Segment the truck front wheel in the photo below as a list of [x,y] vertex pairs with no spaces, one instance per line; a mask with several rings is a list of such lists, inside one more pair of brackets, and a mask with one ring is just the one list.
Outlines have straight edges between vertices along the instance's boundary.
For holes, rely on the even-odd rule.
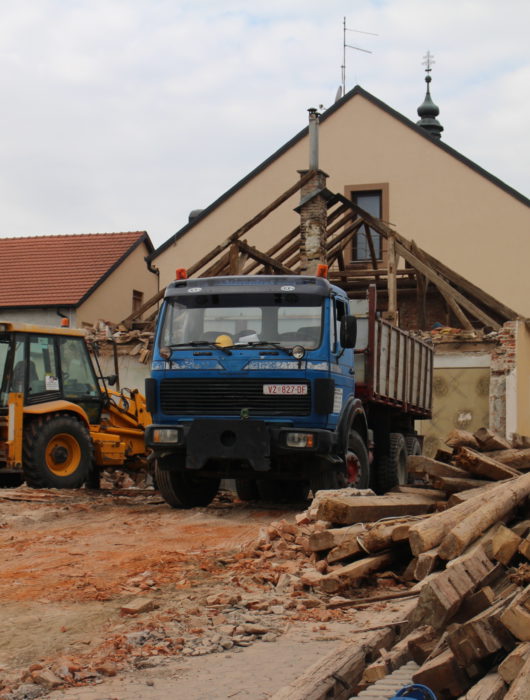
[[390,433],[388,453],[380,456],[377,462],[377,483],[379,492],[384,493],[398,485],[405,485],[408,479],[407,470],[407,448],[404,435],[400,433]]
[[360,489],[365,489],[369,488],[370,480],[370,468],[368,451],[365,443],[360,434],[356,430],[351,429],[348,436],[348,444],[345,458],[346,472],[346,482],[348,486]]
[[157,461],[155,468],[155,481],[164,500],[173,508],[189,508],[209,505],[217,493],[219,486],[220,480],[215,478],[203,477],[188,472],[161,469]]
[[27,424],[24,432],[23,469],[27,485],[33,488],[79,488],[85,483],[92,469],[93,449],[87,426],[71,415],[62,413],[48,415],[34,419]]

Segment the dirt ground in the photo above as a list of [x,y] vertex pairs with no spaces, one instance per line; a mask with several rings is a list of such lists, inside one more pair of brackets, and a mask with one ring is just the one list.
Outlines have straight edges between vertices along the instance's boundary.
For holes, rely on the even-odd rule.
[[[402,619],[405,602],[375,603],[363,610],[326,608],[327,598],[300,584],[298,577],[309,558],[297,545],[287,546],[281,557],[268,550],[265,534],[271,522],[283,519],[291,523],[305,504],[278,507],[242,503],[225,492],[207,508],[172,510],[154,490],[42,491],[22,487],[0,490],[0,538],[3,556],[0,565],[0,598],[3,623],[0,629],[0,700],[42,697],[87,700],[162,698],[259,700],[268,698],[336,646],[348,640],[358,643],[366,631],[388,621]],[[398,581],[383,576],[348,594],[359,597],[402,589]]]

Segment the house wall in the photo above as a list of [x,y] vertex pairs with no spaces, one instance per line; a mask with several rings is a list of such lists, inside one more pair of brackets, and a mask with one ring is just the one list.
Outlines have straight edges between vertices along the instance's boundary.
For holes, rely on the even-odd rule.
[[455,429],[466,430],[472,432],[482,427],[489,427],[489,404],[491,353],[491,344],[465,343],[442,343],[434,345],[433,371],[433,393],[432,420],[416,422],[416,429],[424,438],[423,454],[433,458],[438,448],[443,447],[448,434]]
[[145,302],[158,291],[158,280],[156,275],[148,270],[147,265],[144,259],[147,254],[147,247],[142,244],[135,249],[104,281],[84,303],[78,308],[77,315],[78,326],[84,323],[92,325],[99,319],[117,323],[127,317],[132,311],[132,299],[133,289],[143,292]]
[[[14,310],[8,309],[0,309],[0,320],[21,323],[26,323],[59,327],[61,323],[61,318],[57,313],[57,309],[55,308],[40,308],[18,309]],[[68,309],[64,307],[60,307],[60,311],[68,318],[70,327],[77,327],[77,314],[75,309]]]
[[516,376],[517,394],[517,409],[516,432],[525,436],[530,436],[530,331],[523,320],[517,322],[516,362],[517,372]]
[[[321,169],[329,173],[328,188],[345,194],[352,187],[388,184],[388,218],[399,232],[464,277],[522,315],[530,317],[530,294],[521,293],[521,281],[526,279],[526,261],[530,253],[530,208],[483,176],[361,95],[355,95],[321,123],[319,137]],[[156,257],[155,263],[161,270],[161,283],[165,284],[174,278],[175,267],[188,267],[222,241],[291,186],[299,176],[296,171],[307,167],[309,149],[308,138],[304,137],[180,238]],[[263,251],[296,226],[299,220],[293,209],[300,202],[298,193],[243,237]],[[193,202],[191,208],[205,203]]]

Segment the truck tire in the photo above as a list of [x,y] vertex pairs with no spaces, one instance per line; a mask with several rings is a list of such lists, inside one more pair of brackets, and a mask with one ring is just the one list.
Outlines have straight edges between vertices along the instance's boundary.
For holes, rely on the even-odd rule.
[[236,479],[235,482],[236,491],[238,498],[242,501],[250,501],[259,499],[259,492],[257,484],[255,480],[250,480]]
[[355,430],[351,428],[348,438],[348,448],[345,459],[346,471],[346,485],[354,488],[363,489],[369,488],[370,482],[370,466],[368,450],[364,441],[359,433]]
[[194,474],[184,472],[161,469],[157,462],[155,468],[155,480],[158,486],[159,491],[166,502],[173,508],[189,508],[209,505],[217,493],[219,487],[220,479],[207,477],[201,477]]
[[325,471],[314,472],[311,476],[310,483],[312,494],[313,492],[313,498],[319,490],[331,490],[341,488],[344,486],[344,482],[336,469],[329,469]]
[[412,435],[410,435],[405,437],[406,443],[407,454],[417,456],[422,454],[422,449],[421,444],[417,437]]
[[407,449],[404,435],[400,433],[389,433],[389,443],[388,454],[384,454],[379,457],[377,461],[377,485],[379,493],[384,493],[398,485],[404,485],[408,482],[407,465]]
[[25,428],[23,450],[23,469],[26,482],[31,488],[67,488],[71,489],[80,488],[86,481],[92,469],[93,457],[93,447],[87,427],[79,420],[71,415],[62,413],[39,417],[29,422]]

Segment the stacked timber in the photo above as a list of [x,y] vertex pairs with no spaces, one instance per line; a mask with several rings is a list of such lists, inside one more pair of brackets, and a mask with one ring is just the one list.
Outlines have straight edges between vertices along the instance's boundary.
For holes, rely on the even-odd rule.
[[[366,602],[355,597],[356,586],[384,569],[399,575],[407,589],[394,597],[418,596],[392,644],[380,650],[370,663],[368,657],[352,693],[364,688],[413,659],[420,667],[412,679],[431,688],[439,699],[485,700],[530,698],[530,450],[527,443],[516,447],[483,428],[472,435],[457,430],[448,437],[448,448],[431,459],[421,456],[409,457],[409,470],[416,483],[382,496],[320,491],[307,515],[313,524],[306,533],[306,549],[313,554],[314,571],[305,571],[304,584],[331,596],[327,607],[362,607]],[[391,594],[371,600],[393,598]]]

